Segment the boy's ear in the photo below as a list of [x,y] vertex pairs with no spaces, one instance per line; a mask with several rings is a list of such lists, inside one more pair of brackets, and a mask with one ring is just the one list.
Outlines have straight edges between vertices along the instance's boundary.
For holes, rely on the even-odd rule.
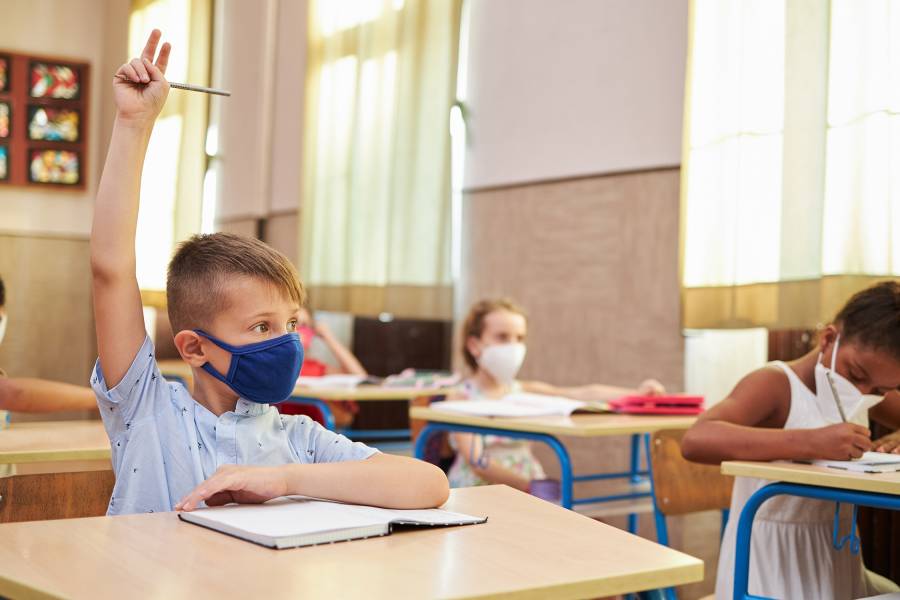
[[175,345],[182,359],[192,366],[199,368],[208,361],[201,342],[201,337],[195,332],[188,330],[182,330],[175,335],[174,340]]

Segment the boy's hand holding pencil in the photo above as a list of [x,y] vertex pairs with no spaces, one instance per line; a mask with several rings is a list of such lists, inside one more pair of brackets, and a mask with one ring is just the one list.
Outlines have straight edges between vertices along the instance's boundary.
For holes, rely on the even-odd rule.
[[171,48],[170,44],[164,43],[156,54],[161,35],[160,30],[154,29],[150,35],[140,57],[122,65],[117,71],[113,80],[114,96],[118,113],[116,118],[124,123],[145,126],[151,126],[161,111],[167,97],[170,87],[164,76]]

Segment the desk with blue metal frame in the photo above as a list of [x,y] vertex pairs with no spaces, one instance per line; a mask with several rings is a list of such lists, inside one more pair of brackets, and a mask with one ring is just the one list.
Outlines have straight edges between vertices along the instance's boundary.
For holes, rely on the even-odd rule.
[[[423,459],[428,438],[437,432],[457,432],[499,436],[543,442],[553,450],[559,460],[561,472],[561,505],[568,509],[581,505],[652,497],[652,490],[574,499],[574,483],[601,480],[628,479],[634,484],[648,475],[647,469],[641,467],[641,437],[662,429],[688,429],[694,422],[696,417],[610,414],[576,414],[569,417],[558,416],[507,418],[476,416],[444,411],[434,407],[411,407],[410,419],[420,419],[427,422],[416,440],[414,456]],[[586,437],[631,435],[630,469],[625,472],[574,475],[568,451],[557,437],[562,436]],[[629,516],[628,529],[633,533],[637,528],[637,514],[632,512]]]
[[[791,495],[821,500],[895,510],[900,510],[900,472],[871,474],[851,472],[816,466],[783,462],[728,461],[722,463],[722,474],[749,477],[773,481],[753,494],[744,506],[739,518],[736,540],[734,599],[758,599],[762,597],[749,595],[750,541],[754,517],[762,504],[770,498],[779,495]],[[833,535],[833,543],[839,550],[850,541],[850,547],[842,551],[858,551],[858,539],[856,535],[856,510],[854,506],[853,526],[846,536],[842,536],[836,528]]]
[[[285,402],[315,406],[322,414],[327,428],[335,430],[334,418],[327,401],[374,401],[385,400],[410,402],[418,398],[428,399],[426,402],[436,399],[440,399],[454,392],[457,388],[426,389],[422,388],[397,388],[365,385],[354,388],[328,388],[296,386],[294,394]],[[380,429],[344,429],[339,432],[354,440],[381,439],[391,439],[410,440],[410,429],[396,429],[392,430]]]
[[[335,423],[332,411],[328,405],[328,401],[377,401],[384,400],[411,401],[417,398],[430,398],[443,397],[453,392],[455,388],[430,389],[416,388],[395,388],[372,385],[365,385],[353,388],[335,388],[302,386],[297,385],[293,394],[286,402],[314,406],[322,415],[324,424],[328,429],[335,430]],[[377,429],[373,430],[345,429],[339,432],[355,440],[380,439],[389,439],[408,440],[410,436],[410,429]],[[160,360],[158,364],[160,371],[167,379],[181,381],[190,391],[193,381],[193,374],[190,366],[182,360]]]

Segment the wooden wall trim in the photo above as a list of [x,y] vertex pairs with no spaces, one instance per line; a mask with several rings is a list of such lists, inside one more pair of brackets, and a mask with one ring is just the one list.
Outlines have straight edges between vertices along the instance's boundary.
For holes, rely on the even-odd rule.
[[662,165],[658,166],[627,170],[574,175],[555,178],[530,180],[485,186],[464,187],[463,194],[469,194],[523,188],[528,188],[545,185],[549,185],[586,180],[592,180],[604,178],[610,178],[630,175],[671,171],[680,171],[680,165]]

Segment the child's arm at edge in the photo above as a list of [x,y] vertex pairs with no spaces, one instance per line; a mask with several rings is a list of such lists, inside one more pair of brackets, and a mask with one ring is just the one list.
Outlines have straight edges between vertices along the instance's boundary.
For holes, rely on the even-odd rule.
[[772,366],[758,370],[745,377],[724,400],[700,416],[682,439],[682,454],[688,460],[702,463],[717,464],[725,460],[803,460],[822,459],[845,460],[858,457],[871,448],[870,432],[865,428],[854,424],[845,423],[812,429],[783,429],[784,422],[779,423],[779,408],[790,407],[790,384],[783,372]]
[[399,509],[433,508],[442,505],[450,495],[446,476],[438,467],[415,459],[378,453],[364,460],[328,463],[292,464],[270,467],[225,465],[176,504],[175,510],[191,511],[204,501],[210,506],[232,503],[260,503],[272,498],[288,495],[302,495],[350,503]]
[[451,433],[457,448],[458,455],[469,464],[473,472],[480,478],[493,484],[505,484],[525,492],[529,492],[530,480],[499,464],[488,461],[484,467],[478,465],[478,455],[484,452],[482,437],[467,433]]
[[595,401],[606,401],[630,395],[638,395],[657,396],[665,393],[665,389],[657,380],[647,379],[640,384],[637,389],[601,384],[594,384],[581,386],[567,387],[556,386],[548,383],[537,381],[521,381],[522,390],[530,393],[559,396],[587,402]]
[[96,412],[98,408],[96,397],[91,388],[53,381],[30,378],[0,378],[0,409],[19,412],[36,413],[45,413],[61,411],[83,411],[88,410]]
[[141,57],[120,67],[113,82],[117,112],[106,161],[98,188],[91,237],[91,263],[93,286],[93,298],[99,356],[107,388],[111,389],[122,380],[146,337],[140,294],[136,276],[135,240],[142,168],[153,124],[165,101],[169,89],[164,75],[169,53],[169,44],[163,45],[155,64],[152,63],[161,34],[155,29],[150,36]]

